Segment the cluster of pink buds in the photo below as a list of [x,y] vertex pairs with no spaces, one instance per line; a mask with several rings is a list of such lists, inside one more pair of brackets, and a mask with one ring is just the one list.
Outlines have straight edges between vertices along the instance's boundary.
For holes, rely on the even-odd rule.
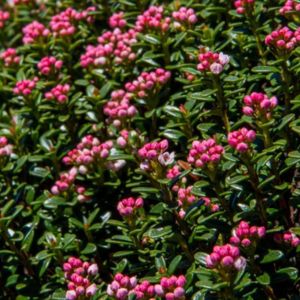
[[112,149],[113,144],[110,140],[103,143],[100,142],[99,139],[90,135],[86,135],[88,136],[83,137],[80,143],[76,147],[76,148],[68,152],[67,156],[63,157],[63,162],[67,165],[71,165],[78,166],[78,171],[82,174],[86,174],[90,165],[94,163],[100,162],[107,158],[110,154],[110,150]]
[[[197,199],[192,193],[192,186],[188,186],[187,188],[179,188],[178,193],[178,203],[181,208],[179,212],[179,217],[184,218],[186,213],[186,209],[194,203]],[[204,202],[204,206],[209,208],[210,211],[213,212],[219,211],[219,205],[217,204],[212,203],[210,198],[206,197],[202,197],[198,200],[202,200]]]
[[9,156],[11,155],[13,150],[13,146],[12,145],[8,143],[8,139],[6,137],[2,136],[0,136],[0,157]]
[[186,188],[179,188],[178,192],[178,199],[177,199],[179,206],[183,207],[181,208],[186,208],[188,207],[196,201],[196,196],[192,194],[192,190],[193,186],[189,186]]
[[165,70],[161,68],[159,68],[154,71],[147,73],[149,72],[142,72],[138,78],[132,82],[125,83],[125,87],[127,91],[136,95],[137,97],[142,98],[148,97],[159,92],[163,86],[167,83],[171,76],[171,72]]
[[19,64],[20,60],[20,58],[21,57],[17,56],[17,52],[16,49],[12,48],[8,48],[8,49],[1,53],[0,55],[0,59],[4,61],[4,65],[6,66],[10,66],[14,65]]
[[121,126],[122,122],[123,124],[126,119],[129,119],[133,117],[137,114],[137,110],[135,106],[134,105],[130,103],[132,96],[131,94],[126,92],[123,90],[118,90],[113,92],[112,92],[110,101],[108,101],[104,107],[104,114],[108,116],[109,117],[108,122],[113,124],[117,128]]
[[176,165],[175,164],[172,168],[168,169],[166,176],[169,179],[173,179],[181,174],[180,166]]
[[279,53],[277,54],[283,55],[288,53],[292,51],[300,40],[300,32],[294,32],[287,27],[283,27],[274,31],[265,37],[265,44],[271,47]]
[[220,210],[218,209],[220,209],[218,204],[212,203],[210,198],[206,197],[201,197],[202,198],[200,200],[204,201],[204,206],[210,208],[208,209],[212,212],[216,212]]
[[244,127],[236,131],[230,132],[228,135],[228,142],[230,146],[239,152],[243,153],[247,151],[250,147],[250,145],[256,138],[256,133],[254,130],[250,130]]
[[299,12],[300,10],[300,3],[298,1],[292,0],[287,0],[284,5],[280,10],[280,14],[284,15],[285,14],[292,12]]
[[199,64],[197,65],[197,69],[202,72],[210,71],[212,73],[217,75],[221,73],[226,65],[229,63],[230,58],[229,56],[222,53],[215,53],[211,51],[207,51],[204,47],[200,49],[200,55],[199,53],[198,60]]
[[68,36],[72,35],[76,32],[76,28],[74,23],[78,21],[85,20],[90,23],[93,19],[88,13],[95,10],[95,7],[90,7],[86,10],[79,12],[74,9],[70,7],[64,11],[52,17],[50,23],[50,27],[53,32],[55,36]]
[[234,5],[238,14],[243,14],[248,11],[249,12],[253,10],[253,5],[254,7],[255,0],[235,0]]
[[45,93],[45,98],[48,100],[54,100],[61,104],[66,102],[68,99],[68,94],[70,90],[70,86],[69,84],[65,84],[63,85],[59,84],[53,88],[48,92]]
[[78,258],[70,257],[67,262],[63,264],[63,269],[65,273],[65,277],[68,282],[68,289],[66,293],[66,299],[69,300],[82,299],[82,297],[91,297],[95,295],[97,291],[97,287],[96,284],[91,282],[91,281],[99,272],[97,264],[92,264],[88,262],[84,262]]
[[[166,177],[171,180],[175,179],[175,178],[181,174],[181,170],[180,166],[176,165],[173,166],[173,167],[167,170]],[[172,189],[174,192],[178,192],[179,189],[181,184],[185,184],[187,182],[187,178],[185,177],[184,177],[180,179],[180,182],[176,183],[172,188]]]
[[22,31],[23,31],[23,43],[26,44],[30,44],[36,42],[42,41],[44,38],[49,36],[50,32],[43,24],[38,22],[39,21],[33,21],[33,22],[25,26]]
[[144,203],[143,199],[141,197],[137,198],[129,197],[130,198],[126,198],[120,201],[117,206],[118,211],[122,217],[130,217],[134,215],[138,209],[142,208]]
[[165,152],[168,148],[169,144],[167,139],[161,141],[148,143],[138,150],[138,154],[139,156],[143,161],[139,167],[143,170],[151,170],[151,163],[154,162],[154,163],[158,162],[160,165],[165,166],[172,164],[174,161],[175,154],[174,153]]
[[13,0],[13,3],[16,5],[28,5],[35,2],[34,0]]
[[186,283],[186,279],[184,275],[179,275],[178,277],[174,275],[170,277],[165,277],[161,278],[160,283],[161,284],[156,284],[154,288],[155,292],[158,297],[164,297],[164,299],[169,300],[184,300],[185,298],[185,291],[184,286]]
[[136,55],[133,51],[131,47],[137,41],[136,38],[137,32],[131,29],[128,31],[123,33],[120,28],[117,28],[112,31],[108,31],[103,33],[98,39],[99,44],[95,46],[89,45],[87,46],[86,51],[80,58],[80,63],[83,68],[102,67],[109,67],[113,64],[119,65],[125,63],[123,64],[128,64],[136,59]]
[[124,300],[128,299],[128,295],[133,292],[134,289],[137,285],[137,281],[136,277],[130,277],[119,273],[114,276],[114,280],[108,285],[107,290],[107,294],[115,299],[120,300]]
[[169,144],[168,143],[168,139],[167,141],[166,139],[159,142],[153,142],[145,144],[142,148],[138,150],[138,154],[142,159],[151,160],[157,159],[158,157],[168,149]]
[[233,230],[233,235],[230,239],[230,243],[236,245],[236,246],[240,245],[244,247],[248,247],[254,242],[255,242],[265,236],[266,232],[266,228],[263,226],[260,227],[256,226],[250,226],[248,222],[244,221],[241,221],[238,226],[238,227]]
[[172,16],[175,21],[174,26],[176,28],[181,28],[183,24],[184,25],[188,27],[189,27],[197,23],[197,17],[195,12],[194,9],[185,7],[181,7],[179,10],[172,13]]
[[5,26],[5,22],[10,18],[10,16],[9,12],[0,10],[0,28],[3,28]]
[[284,233],[278,233],[274,235],[274,240],[278,243],[283,243],[291,247],[296,247],[300,245],[300,238],[296,236],[297,235],[291,232],[288,231]]
[[49,57],[45,57],[41,59],[37,66],[41,74],[45,75],[49,75],[50,73],[54,73],[62,68],[63,64],[63,60],[59,60],[52,56]]
[[76,190],[75,188],[77,194],[77,198],[80,203],[82,203],[87,202],[91,200],[91,197],[90,196],[86,194],[86,188],[82,186],[76,186]]
[[16,85],[13,90],[14,94],[19,95],[26,96],[30,95],[35,88],[37,83],[38,79],[36,76],[33,80],[26,80],[28,79],[22,80],[16,83]]
[[184,78],[185,78],[189,81],[193,81],[197,78],[196,77],[195,75],[188,72],[185,72],[184,74]]
[[120,12],[112,15],[109,19],[109,26],[114,29],[115,28],[122,28],[126,26],[127,24],[127,22],[124,17],[124,12]]
[[257,118],[268,119],[272,118],[271,117],[271,113],[278,103],[278,99],[274,96],[270,98],[265,94],[261,93],[254,92],[249,95],[245,96],[243,101],[244,101],[245,106],[243,108],[243,113],[248,116],[253,116]]
[[144,14],[138,16],[136,21],[135,28],[138,32],[150,31],[154,30],[155,31],[167,32],[170,26],[171,20],[171,18],[169,17],[164,18],[164,8],[161,6],[152,6],[147,10],[143,13]]
[[123,149],[127,146],[129,137],[129,133],[128,130],[125,129],[120,132],[120,136],[118,137],[116,141],[118,146],[122,149]]
[[63,193],[66,191],[70,190],[70,189],[74,182],[76,178],[77,174],[77,169],[75,168],[71,168],[69,171],[61,174],[59,180],[57,180],[51,189],[51,193],[54,195],[58,195]]
[[192,143],[192,147],[189,152],[188,158],[188,162],[195,166],[197,168],[203,168],[207,166],[209,164],[215,164],[219,162],[221,158],[224,151],[224,148],[216,143],[215,139],[211,138],[210,139],[201,141],[195,141]]
[[206,266],[209,268],[215,268],[229,270],[233,270],[235,269],[239,271],[240,270],[244,268],[246,264],[246,260],[244,257],[240,256],[240,251],[238,247],[228,244],[226,244],[222,246],[214,246],[213,251],[211,254],[206,257]]
[[134,294],[137,300],[145,300],[149,299],[150,300],[154,300],[155,298],[154,299],[155,294],[154,285],[150,284],[150,282],[146,280],[145,280],[140,283],[136,285],[136,286],[132,292],[132,294]]

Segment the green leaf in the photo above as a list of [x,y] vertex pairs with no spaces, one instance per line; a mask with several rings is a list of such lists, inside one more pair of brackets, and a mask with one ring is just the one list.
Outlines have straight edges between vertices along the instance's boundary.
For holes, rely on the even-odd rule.
[[181,255],[177,255],[177,256],[173,258],[173,259],[170,263],[168,269],[168,273],[169,275],[173,275],[176,270],[182,259],[182,256]]
[[156,239],[166,237],[166,236],[171,237],[173,231],[171,226],[168,226],[164,227],[151,229],[144,234],[145,235],[150,237],[151,238]]
[[281,71],[277,68],[272,66],[257,66],[253,68],[252,67],[252,71],[256,73],[278,73]]
[[278,250],[268,250],[268,253],[261,259],[260,263],[262,264],[266,264],[274,262],[279,260],[284,257],[284,253]]
[[258,276],[257,278],[256,276],[257,281],[262,285],[269,285],[270,283],[270,278],[269,274],[265,272],[266,273],[262,273],[264,274]]
[[300,161],[300,152],[298,151],[293,151],[288,154],[288,157],[285,162],[286,162],[287,166],[290,166],[288,167],[298,164]]
[[276,271],[276,272],[273,278],[272,277],[272,282],[277,282],[289,280],[293,280],[293,281],[297,279],[298,277],[298,269],[293,267],[285,267],[287,268],[282,268]]
[[194,257],[197,262],[201,264],[199,265],[206,266],[206,257],[209,255],[206,253],[202,252],[199,252],[195,253]]
[[97,251],[97,247],[96,245],[92,243],[88,243],[85,248],[81,251],[81,254],[91,254],[96,252]]

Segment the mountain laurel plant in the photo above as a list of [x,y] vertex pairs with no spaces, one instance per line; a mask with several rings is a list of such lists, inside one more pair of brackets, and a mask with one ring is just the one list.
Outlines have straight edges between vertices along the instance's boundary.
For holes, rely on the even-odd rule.
[[31,299],[84,300],[91,299],[144,300],[283,299],[300,299],[300,199],[300,0],[176,0],[172,1],[146,0],[2,0],[0,7],[0,298],[22,300]]

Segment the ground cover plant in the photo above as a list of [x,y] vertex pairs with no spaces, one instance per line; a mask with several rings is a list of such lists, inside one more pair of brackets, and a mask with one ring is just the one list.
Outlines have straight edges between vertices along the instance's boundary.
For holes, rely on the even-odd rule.
[[300,144],[300,2],[295,0],[280,1],[260,0],[176,0],[172,1],[124,0],[60,0],[2,0],[0,7],[0,299],[120,299],[160,299],[173,300],[194,299],[300,299],[299,261],[300,257]]

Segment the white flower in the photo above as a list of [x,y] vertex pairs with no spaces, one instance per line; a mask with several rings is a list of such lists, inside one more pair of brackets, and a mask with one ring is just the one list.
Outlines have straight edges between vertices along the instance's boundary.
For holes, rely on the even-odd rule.
[[169,152],[165,152],[161,154],[160,154],[158,158],[158,162],[159,161],[161,165],[165,166],[169,165],[173,163],[175,158],[175,154],[174,152],[170,153]]
[[221,64],[217,63],[213,63],[210,67],[210,71],[214,74],[220,74],[223,70],[223,66]]
[[229,63],[230,59],[230,58],[229,56],[224,54],[221,52],[219,55],[219,60],[222,65],[225,65]]

